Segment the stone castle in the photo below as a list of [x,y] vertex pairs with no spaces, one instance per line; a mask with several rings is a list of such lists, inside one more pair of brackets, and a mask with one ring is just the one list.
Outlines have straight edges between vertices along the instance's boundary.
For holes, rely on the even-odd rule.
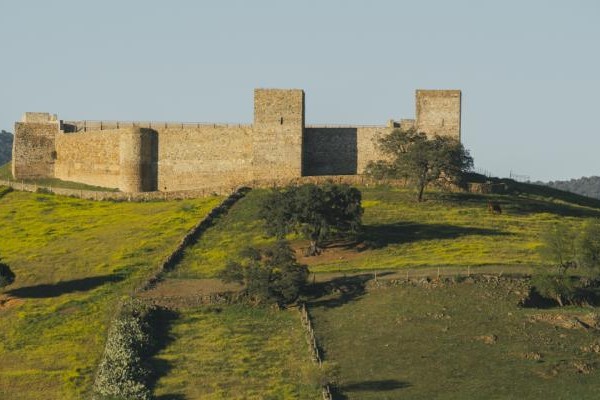
[[22,121],[15,123],[12,172],[15,179],[53,178],[118,189],[125,192],[173,191],[203,189],[225,186],[251,185],[261,183],[285,183],[307,176],[361,175],[369,162],[382,158],[377,149],[376,138],[398,128],[403,129],[415,128],[430,135],[448,135],[460,140],[461,124],[461,92],[457,90],[416,90],[416,119],[390,120],[385,126],[305,126],[305,97],[303,89],[256,89],[254,93],[254,122],[247,125],[145,122],[63,121],[48,113],[25,113]]

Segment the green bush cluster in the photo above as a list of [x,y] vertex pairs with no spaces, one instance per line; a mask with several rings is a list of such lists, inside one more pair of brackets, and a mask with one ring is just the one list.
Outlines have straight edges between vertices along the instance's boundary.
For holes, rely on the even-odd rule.
[[305,285],[309,273],[307,267],[297,262],[293,251],[287,242],[279,241],[274,244],[262,250],[251,247],[242,250],[240,254],[242,262],[229,261],[219,276],[224,282],[236,282],[244,285],[244,293],[249,300],[256,304],[276,302],[281,305],[292,303],[298,298],[302,289]]
[[558,268],[559,272],[563,272],[570,268],[581,268],[587,271],[594,277],[600,276],[600,219],[587,220],[580,230],[576,230],[564,223],[558,223],[548,230],[542,236],[543,245],[540,249],[542,258],[548,263]]
[[310,247],[306,255],[316,255],[320,253],[322,241],[336,235],[354,235],[360,230],[363,211],[361,204],[362,193],[357,189],[344,184],[339,185],[328,183],[324,185],[306,184],[298,186],[289,186],[280,190],[273,190],[270,195],[265,198],[259,216],[264,220],[267,233],[282,239],[288,234],[294,232],[310,240]]
[[144,359],[154,346],[149,321],[154,308],[137,299],[132,299],[124,305],[109,331],[108,337],[103,356],[99,366],[94,384],[94,390],[98,399],[146,400],[151,398],[151,392],[147,383],[150,371],[145,365]]

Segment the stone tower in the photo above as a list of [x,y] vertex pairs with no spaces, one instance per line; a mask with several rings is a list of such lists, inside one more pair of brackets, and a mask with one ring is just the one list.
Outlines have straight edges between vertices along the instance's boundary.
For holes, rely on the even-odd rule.
[[461,141],[461,90],[416,90],[416,125],[417,131],[426,133],[429,135],[452,136]]
[[129,128],[123,130],[120,135],[119,144],[120,179],[119,190],[126,192],[144,192],[157,190],[157,134],[155,130],[144,128]]
[[47,113],[31,112],[25,113],[20,122],[15,123],[15,131],[13,145],[13,150],[12,173],[14,178],[22,179],[53,178],[56,156],[55,140],[60,128],[60,123],[55,115]]
[[254,93],[253,156],[253,175],[255,180],[271,179],[275,176],[279,179],[297,178],[301,176],[302,168],[302,141],[305,122],[304,91],[299,89],[256,89]]

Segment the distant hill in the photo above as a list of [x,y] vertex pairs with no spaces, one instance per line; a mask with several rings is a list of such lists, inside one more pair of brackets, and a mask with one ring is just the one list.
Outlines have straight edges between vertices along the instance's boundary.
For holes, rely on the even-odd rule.
[[576,179],[572,179],[567,181],[551,181],[546,183],[544,182],[537,182],[535,183],[566,191],[593,198],[600,199],[600,176],[592,176],[590,177],[584,177]]
[[1,130],[0,133],[0,167],[6,163],[11,160],[12,151],[13,135],[12,133]]

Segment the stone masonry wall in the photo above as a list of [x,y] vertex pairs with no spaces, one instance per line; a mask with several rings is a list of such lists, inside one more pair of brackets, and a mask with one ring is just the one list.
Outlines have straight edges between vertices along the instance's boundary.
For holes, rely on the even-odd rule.
[[252,180],[252,145],[253,131],[251,126],[207,126],[199,128],[169,129],[158,129],[158,190],[165,191],[197,189],[223,186],[234,187]]
[[304,91],[296,89],[291,90],[271,89],[256,89],[254,95],[254,118],[252,146],[252,162],[253,178],[257,180],[271,179],[275,177],[283,179],[291,179],[302,176],[302,140],[304,125]]
[[303,169],[302,174],[308,176],[331,175],[352,175],[357,173],[358,146],[357,143],[357,128],[347,127],[332,128],[326,127],[313,127],[304,129],[303,156]]
[[416,90],[416,104],[417,130],[421,132],[425,132],[429,135],[452,136],[460,140],[461,124],[461,92],[458,90]]
[[363,174],[368,163],[372,161],[376,161],[385,158],[378,149],[377,139],[382,136],[389,134],[394,128],[379,126],[381,127],[359,127],[357,131],[358,156],[357,161],[357,174]]
[[13,176],[17,179],[52,177],[99,186],[117,188],[127,192],[138,192],[204,190],[271,183],[281,184],[298,181],[301,177],[345,176],[363,174],[368,163],[383,158],[377,148],[377,139],[396,128],[405,129],[415,126],[419,130],[429,134],[450,135],[460,140],[461,92],[456,90],[417,90],[416,95],[416,120],[391,121],[387,126],[305,127],[305,98],[303,90],[256,89],[254,93],[254,125],[209,125],[182,123],[154,123],[72,121],[61,123],[48,113],[26,113],[23,122],[16,123],[13,153]]
[[56,137],[56,147],[57,157],[55,169],[55,177],[64,180],[111,188],[119,188],[120,170],[119,150],[121,130],[112,130],[92,131],[76,133],[59,133]]
[[48,178],[54,177],[54,170],[56,154],[55,145],[55,138],[59,130],[59,123],[54,121],[46,122],[19,122],[15,123],[15,133],[13,143],[13,153],[12,172],[14,177],[20,179],[25,179]]
[[363,174],[368,162],[382,159],[383,155],[377,150],[377,138],[390,133],[394,128],[383,126],[361,127],[319,127],[313,126],[305,129],[304,134],[303,159],[303,176],[333,175],[346,175]]

